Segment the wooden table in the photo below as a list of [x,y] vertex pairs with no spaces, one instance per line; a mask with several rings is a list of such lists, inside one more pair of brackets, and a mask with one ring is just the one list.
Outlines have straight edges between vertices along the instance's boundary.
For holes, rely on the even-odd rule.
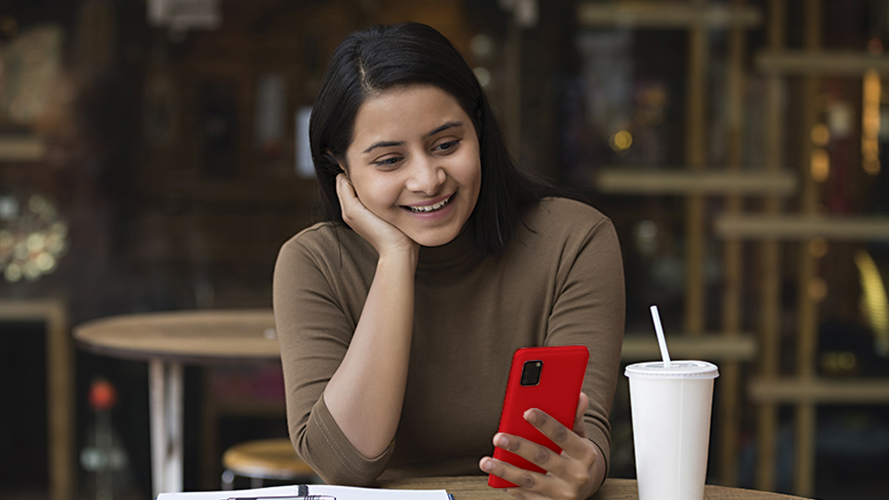
[[[449,477],[421,478],[381,482],[380,487],[402,489],[443,489],[452,494],[455,500],[515,500],[512,496],[503,491],[488,487],[486,483],[486,476],[465,476],[463,477]],[[704,500],[805,500],[800,497],[791,496],[768,492],[706,485],[705,489]],[[609,478],[593,498],[595,500],[638,500],[636,480]]]
[[74,330],[74,338],[80,347],[93,353],[131,360],[149,361],[149,384],[153,498],[162,492],[179,492],[183,490],[183,364],[211,364],[280,359],[280,354],[272,310],[216,310],[212,311],[184,311],[127,315],[96,320],[79,325]]

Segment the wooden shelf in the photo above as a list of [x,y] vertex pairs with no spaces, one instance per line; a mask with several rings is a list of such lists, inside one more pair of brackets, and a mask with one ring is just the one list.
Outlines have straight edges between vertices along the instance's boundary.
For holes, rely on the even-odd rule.
[[[696,337],[679,334],[671,335],[667,342],[671,357],[675,359],[684,359],[749,361],[755,358],[757,350],[757,345],[755,337],[752,333],[741,333],[734,335],[728,335],[720,333],[709,333]],[[659,360],[661,357],[654,331],[642,333],[625,333],[620,360],[629,362]]]
[[301,179],[294,176],[281,177],[279,178],[258,178],[223,180],[191,178],[170,178],[166,180],[158,180],[146,185],[143,192],[148,196],[154,199],[175,200],[214,203],[292,203],[309,208],[314,198],[315,181],[310,179]]
[[733,172],[707,170],[701,171],[680,170],[672,171],[650,168],[607,167],[597,171],[595,175],[595,183],[598,190],[605,193],[637,194],[644,195],[730,194],[743,195],[770,195],[785,196],[793,194],[797,190],[798,182],[797,177],[787,172],[770,173],[764,171],[731,173]]
[[698,6],[683,4],[665,4],[661,2],[643,1],[603,3],[586,1],[579,4],[577,10],[578,24],[583,27],[617,26],[624,27],[658,29],[685,29],[698,26],[710,28],[741,27],[748,28],[760,26],[762,19],[760,11],[752,7],[732,7],[716,5]]
[[839,76],[860,77],[867,71],[871,69],[875,70],[882,75],[889,75],[889,57],[873,55],[856,51],[782,51],[777,53],[771,52],[761,52],[755,56],[755,65],[758,70],[766,74],[790,76]]
[[804,240],[820,237],[832,240],[860,241],[889,240],[889,216],[859,217],[820,217],[787,215],[778,217],[770,216],[738,216],[724,215],[716,218],[714,234],[724,238],[770,239],[779,240]]
[[757,402],[776,403],[840,403],[851,404],[878,403],[889,404],[889,379],[874,379],[870,380],[858,378],[851,380],[832,380],[820,378],[813,379],[781,378],[779,379],[756,379],[750,382],[749,389],[750,397]]
[[302,214],[293,212],[277,213],[270,211],[255,213],[225,213],[197,212],[175,215],[155,211],[143,214],[137,221],[139,232],[139,243],[132,254],[134,258],[150,261],[168,260],[189,262],[266,263],[273,262],[281,245],[291,237],[312,224],[307,211]]
[[46,147],[43,141],[39,138],[33,135],[25,134],[5,134],[0,136],[0,161],[38,161],[44,158],[46,151]]

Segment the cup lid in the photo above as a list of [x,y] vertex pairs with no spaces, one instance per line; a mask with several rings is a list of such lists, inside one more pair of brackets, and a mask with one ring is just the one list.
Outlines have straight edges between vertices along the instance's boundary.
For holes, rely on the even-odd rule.
[[653,378],[711,379],[719,377],[717,366],[711,363],[703,361],[685,360],[671,361],[671,368],[665,368],[663,361],[645,362],[628,365],[625,370],[625,376],[630,377]]

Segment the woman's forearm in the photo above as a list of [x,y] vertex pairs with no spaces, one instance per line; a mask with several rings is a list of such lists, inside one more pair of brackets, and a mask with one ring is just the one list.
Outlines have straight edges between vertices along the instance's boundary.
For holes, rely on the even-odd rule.
[[358,324],[344,358],[325,389],[324,400],[330,412],[344,434],[362,455],[372,459],[385,451],[394,437],[401,414],[408,370],[413,320],[414,296],[414,280],[417,257],[416,252],[404,254],[381,256]]

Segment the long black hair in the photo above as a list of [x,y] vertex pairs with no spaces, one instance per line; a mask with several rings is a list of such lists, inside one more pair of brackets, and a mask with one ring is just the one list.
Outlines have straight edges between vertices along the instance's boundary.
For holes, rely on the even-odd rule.
[[311,115],[310,124],[311,151],[319,186],[321,209],[326,220],[342,222],[341,210],[336,192],[336,177],[340,172],[339,161],[345,163],[345,153],[352,140],[355,119],[360,107],[366,99],[395,86],[415,84],[431,84],[452,95],[473,122],[479,140],[482,178],[479,198],[470,219],[476,245],[487,254],[497,253],[512,239],[516,227],[526,210],[548,192],[546,185],[520,172],[509,156],[500,130],[488,100],[471,69],[450,41],[433,28],[419,23],[404,23],[390,26],[374,26],[354,32],[345,38],[336,49],[327,69]]

